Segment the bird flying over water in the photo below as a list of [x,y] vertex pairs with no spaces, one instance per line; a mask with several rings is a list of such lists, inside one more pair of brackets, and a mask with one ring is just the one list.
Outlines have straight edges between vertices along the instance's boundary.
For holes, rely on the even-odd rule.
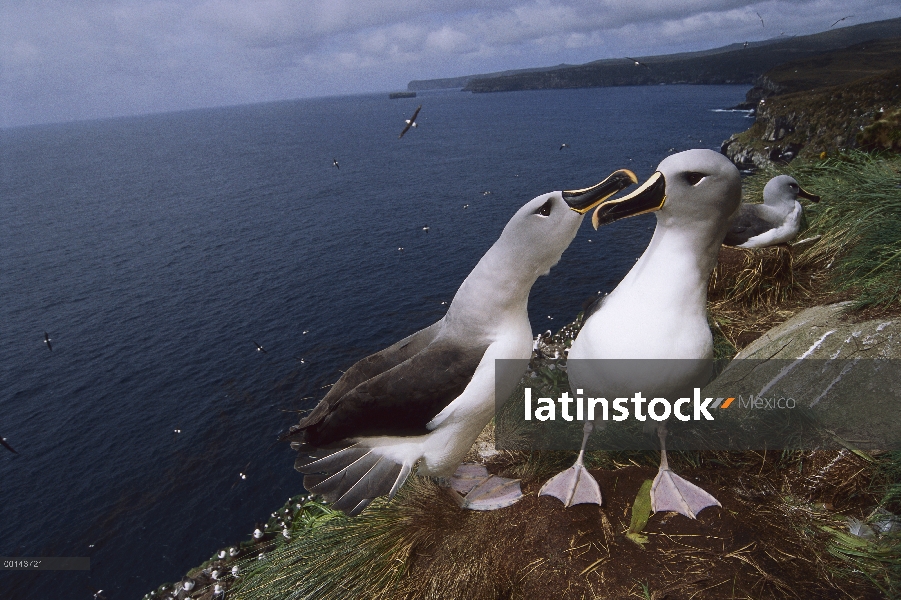
[[340,168],[339,164],[337,160],[333,158],[333,164],[336,168],[340,169]]
[[106,600],[106,596],[102,594],[104,590],[102,589],[96,590],[89,586],[85,586],[85,589],[89,591],[93,594],[93,598],[100,600]]
[[44,341],[50,351],[52,351],[51,339],[46,331],[44,333],[45,338]]
[[830,27],[831,28],[838,24],[839,23],[847,19],[854,17],[854,15],[849,15],[839,19],[833,23]]
[[15,454],[19,453],[7,442],[7,438],[3,437],[4,438],[0,438],[0,444],[1,444],[10,451]]
[[765,27],[764,21],[762,17],[759,12],[754,13],[757,15],[761,23],[762,27]]
[[650,66],[637,60],[633,58],[627,57],[623,57],[627,59],[634,62],[635,66],[642,66],[650,70]]
[[[521,360],[524,373],[533,343],[527,308],[528,294],[538,277],[549,272],[573,240],[585,213],[636,181],[635,174],[622,169],[595,186],[579,190],[543,194],[526,203],[512,217],[497,240],[462,283],[443,319],[352,365],[313,410],[285,435],[299,455],[294,468],[305,474],[303,485],[309,492],[320,494],[337,509],[355,516],[377,496],[393,497],[414,468],[421,475],[448,478],[461,507],[487,511],[510,505],[521,497],[517,481],[489,475],[482,465],[460,465],[464,457],[495,411],[496,359]],[[505,398],[514,390],[523,372],[499,376],[498,398]]]
[[254,341],[253,342],[257,348],[257,350],[258,352],[267,353],[267,352],[261,345]]
[[423,105],[419,105],[415,111],[410,119],[406,120],[406,125],[400,134],[398,138],[402,138],[407,131],[412,127],[417,127],[416,119]]
[[563,150],[564,148],[568,148],[569,146],[568,144],[564,143],[560,146],[559,150]]

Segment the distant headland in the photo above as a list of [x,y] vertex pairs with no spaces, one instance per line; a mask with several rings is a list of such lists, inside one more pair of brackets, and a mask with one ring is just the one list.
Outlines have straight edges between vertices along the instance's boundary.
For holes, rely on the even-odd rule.
[[578,65],[562,65],[449,78],[409,81],[407,88],[411,91],[458,88],[476,93],[529,90],[669,84],[756,84],[758,78],[766,72],[784,63],[814,56],[870,41],[901,37],[901,18],[897,18],[830,30],[806,36],[780,37],[758,42],[741,42],[718,48],[703,51],[646,57],[605,59]]

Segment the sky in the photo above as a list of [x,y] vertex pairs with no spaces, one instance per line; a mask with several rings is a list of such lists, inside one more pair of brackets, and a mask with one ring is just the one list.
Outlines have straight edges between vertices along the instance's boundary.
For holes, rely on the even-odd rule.
[[707,49],[734,43],[825,31],[837,20],[849,16],[835,27],[900,17],[901,7],[897,0],[808,0],[751,2],[742,0],[153,0],[123,1],[85,0],[0,0],[0,127],[6,127],[302,98],[403,90],[411,79],[427,79],[628,56],[641,56]]

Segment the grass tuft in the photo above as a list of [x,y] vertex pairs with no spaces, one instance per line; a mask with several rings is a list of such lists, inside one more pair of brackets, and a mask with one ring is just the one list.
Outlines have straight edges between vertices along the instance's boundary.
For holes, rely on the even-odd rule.
[[822,202],[805,208],[810,226],[805,236],[823,235],[818,242],[803,251],[796,261],[798,268],[819,267],[831,272],[830,283],[838,290],[855,290],[857,294],[853,309],[901,304],[901,156],[850,151],[833,158],[794,165],[788,170],[806,188],[813,189],[824,198]]

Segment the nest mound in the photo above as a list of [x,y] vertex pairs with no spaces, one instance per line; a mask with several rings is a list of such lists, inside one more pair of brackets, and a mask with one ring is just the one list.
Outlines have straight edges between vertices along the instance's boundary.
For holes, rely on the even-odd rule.
[[789,245],[755,249],[747,249],[723,246],[720,251],[718,263],[711,276],[708,288],[708,300],[717,303],[727,303],[737,307],[755,308],[759,306],[777,304],[788,299],[791,295],[795,286],[793,250]]

